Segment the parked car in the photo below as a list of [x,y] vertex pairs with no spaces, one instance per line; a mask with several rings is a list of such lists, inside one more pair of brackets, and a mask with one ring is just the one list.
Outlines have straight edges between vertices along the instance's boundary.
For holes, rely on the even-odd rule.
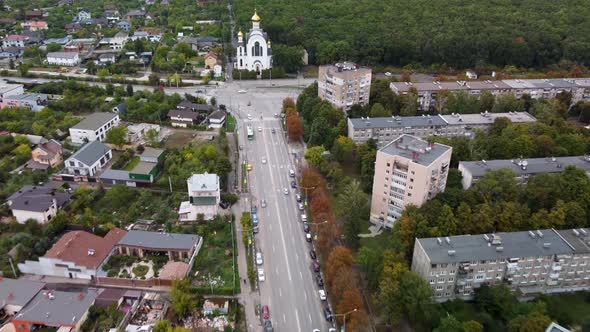
[[[274,330],[272,326],[272,322],[270,320],[266,320],[264,324],[264,332],[273,332]],[[334,332],[336,332],[335,330]]]
[[263,263],[263,257],[261,252],[257,252],[256,255],[256,264],[258,265],[262,265]]
[[310,233],[310,227],[308,223],[304,223],[304,230],[306,233]]
[[258,128],[259,133],[260,132],[262,132],[262,128],[260,125]]
[[315,261],[313,261],[312,265],[314,272],[320,272],[320,266],[319,262]]
[[258,271],[258,278],[260,282],[265,281],[265,277],[264,270],[262,268],[258,268],[257,273]]
[[264,199],[262,199],[261,202],[261,206],[262,208],[266,208],[267,204],[266,200]]
[[288,188],[284,187],[286,188],[283,188],[283,193],[286,195],[290,194],[289,193],[289,192]]
[[310,255],[311,259],[315,260],[317,257],[316,251],[313,249],[311,250],[310,251]]
[[387,77],[392,77],[392,74],[390,72],[386,72],[383,74]]
[[262,164],[266,164],[267,162],[267,160],[264,156],[261,161],[262,161]]
[[302,222],[307,222],[307,218],[306,214],[302,213],[304,214],[301,214],[301,218]]
[[306,241],[308,242],[312,242],[312,237],[310,233],[306,233]]
[[297,188],[297,185],[295,181],[291,181],[291,187],[295,189]]
[[326,320],[326,321],[331,322],[332,320],[332,314],[331,310],[327,307],[324,307],[323,314],[324,312],[324,316]]
[[319,287],[323,287],[324,284],[323,279],[321,276],[322,275],[317,274],[319,275],[316,275],[316,282],[318,286]]
[[252,206],[251,208],[251,212],[252,214],[256,214],[257,212],[257,206]]
[[261,312],[262,318],[268,320],[270,318],[270,314],[268,305],[264,305],[262,308]]
[[298,209],[301,211],[305,210],[304,209],[304,205],[301,203],[298,204]]
[[296,194],[296,198],[297,202],[302,202],[301,195],[300,194]]
[[277,118],[278,118],[278,113],[274,113],[274,117]]
[[295,177],[295,173],[294,170],[290,169],[289,172],[289,176],[291,177]]
[[273,134],[277,133],[276,132],[276,131],[273,127],[271,130],[272,135]]
[[324,289],[320,289],[319,292],[318,290],[319,296],[322,301],[326,301],[327,299],[326,293]]

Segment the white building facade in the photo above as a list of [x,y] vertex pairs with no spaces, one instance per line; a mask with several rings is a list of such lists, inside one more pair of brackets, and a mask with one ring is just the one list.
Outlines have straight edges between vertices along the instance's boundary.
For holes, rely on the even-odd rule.
[[211,174],[206,173],[202,174],[193,174],[187,181],[188,187],[189,201],[182,202],[179,209],[179,217],[180,221],[194,221],[198,219],[198,215],[202,215],[204,220],[212,220],[218,213],[220,198],[220,178],[215,174]]
[[76,52],[51,52],[47,54],[47,62],[49,65],[68,66],[74,66],[79,64],[80,62],[79,54]]
[[66,160],[65,164],[67,172],[72,175],[80,175],[92,177],[96,175],[112,158],[112,150],[102,143],[97,141],[94,141],[87,144]]
[[73,144],[83,144],[87,142],[97,141],[103,141],[106,137],[106,133],[114,127],[118,126],[120,119],[118,114],[98,112],[99,113],[93,113],[77,124],[69,129],[71,140]]
[[259,73],[263,70],[272,68],[272,53],[270,40],[267,39],[267,35],[260,27],[261,18],[255,12],[251,19],[252,21],[252,27],[245,37],[241,30],[238,34],[238,44],[236,58],[237,56],[236,69],[254,71]]

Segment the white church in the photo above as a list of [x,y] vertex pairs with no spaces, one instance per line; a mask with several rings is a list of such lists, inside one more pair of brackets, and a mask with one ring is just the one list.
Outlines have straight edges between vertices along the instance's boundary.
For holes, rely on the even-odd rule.
[[255,12],[251,19],[252,21],[252,27],[246,35],[244,41],[244,35],[241,30],[238,33],[237,61],[236,66],[237,69],[253,71],[259,73],[263,70],[272,68],[272,57],[271,42],[267,39],[267,35],[264,31],[260,29],[260,23],[261,19],[255,11]]

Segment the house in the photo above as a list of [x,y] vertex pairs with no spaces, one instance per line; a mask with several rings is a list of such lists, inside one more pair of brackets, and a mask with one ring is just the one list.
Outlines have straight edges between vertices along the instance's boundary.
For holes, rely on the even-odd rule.
[[146,13],[142,10],[131,10],[125,14],[125,18],[129,20],[136,19],[142,19],[146,17]]
[[56,38],[49,38],[44,40],[43,43],[44,45],[57,44],[63,47],[64,46],[71,42],[72,38],[72,36],[70,35],[65,35],[67,36]]
[[108,232],[104,237],[101,237],[85,231],[73,231],[65,233],[45,254],[36,261],[28,261],[18,264],[19,270],[23,273],[45,276],[62,277],[76,279],[83,279],[90,280],[96,277],[99,267],[105,262],[107,258],[112,252],[116,244],[124,237],[127,232],[115,227]]
[[207,50],[220,45],[220,42],[219,38],[208,36],[204,36],[202,37],[196,37],[198,45],[200,50]]
[[52,139],[44,143],[40,144],[32,150],[31,155],[32,156],[31,161],[27,165],[28,168],[35,169],[46,169],[50,167],[54,168],[59,165],[62,161],[63,153],[63,146],[57,141]]
[[118,10],[105,10],[103,14],[103,16],[107,21],[110,25],[111,24],[118,22],[120,19],[120,14]]
[[153,253],[163,253],[168,255],[169,260],[189,260],[198,253],[202,245],[203,240],[200,236],[192,234],[165,233],[157,232],[130,230],[125,235],[116,245],[116,249],[118,253],[124,255],[141,257]]
[[202,311],[203,315],[211,315],[217,312],[218,313],[223,315],[227,315],[229,306],[229,301],[225,299],[205,299],[205,300],[202,307]]
[[162,34],[159,29],[149,28],[144,28],[144,29],[136,31],[134,33],[130,38],[130,40],[134,41],[138,39],[148,40],[150,42],[158,42],[161,40]]
[[24,53],[23,49],[16,47],[3,47],[0,51],[0,59],[8,59],[15,60],[22,57]]
[[76,16],[76,20],[81,23],[84,22],[91,20],[91,13],[87,11],[82,10],[78,12],[78,13]]
[[43,110],[48,103],[48,94],[32,93],[26,93],[24,94],[14,95],[3,98],[0,102],[0,107],[11,107],[9,108],[22,107],[27,108],[35,112]]
[[24,30],[31,31],[33,31],[48,30],[48,26],[47,22],[43,21],[28,21],[26,22],[20,23]]
[[24,48],[29,42],[29,37],[22,35],[9,35],[2,39],[2,47],[17,47]]
[[42,11],[38,10],[27,10],[26,9],[25,14],[26,19],[40,19],[44,16],[43,15]]
[[184,43],[189,45],[193,51],[198,51],[198,45],[197,38],[190,36],[183,36],[178,39],[178,43]]
[[126,110],[127,108],[125,103],[121,103],[113,107],[112,111],[115,113],[122,114],[124,115],[126,112]]
[[118,114],[112,113],[97,112],[89,115],[80,122],[69,129],[72,143],[77,144],[81,144],[98,140],[103,141],[106,137],[106,133],[111,129],[119,125],[120,118]]
[[206,173],[202,174],[193,174],[187,181],[188,187],[189,201],[182,201],[178,212],[180,221],[193,221],[198,220],[200,215],[202,216],[204,220],[212,220],[218,213],[220,198],[220,190],[219,175]]
[[549,326],[545,329],[545,332],[572,332],[572,331],[554,322],[551,322]]
[[16,19],[7,17],[3,17],[1,18],[0,19],[0,26],[6,27],[11,26],[12,26],[16,23]]
[[110,148],[98,141],[93,141],[88,143],[66,160],[65,167],[68,174],[73,175],[81,175],[90,177],[94,177],[112,158],[112,152]]
[[226,112],[222,110],[218,110],[214,112],[209,116],[209,123],[208,128],[220,129],[224,126],[226,118]]
[[173,127],[182,127],[184,128],[189,127],[197,123],[199,119],[204,118],[196,112],[191,111],[175,110],[171,110],[167,113]]
[[116,63],[116,54],[114,53],[102,53],[104,54],[100,54],[98,58],[98,64],[103,65],[105,65],[111,63],[111,64]]
[[[159,135],[161,129],[159,125],[153,124],[143,123],[138,124],[134,124],[127,127],[127,141],[135,143],[141,143],[143,142],[148,131],[153,130]],[[156,138],[159,139],[159,137]]]
[[213,109],[212,107],[206,104],[199,104],[191,102],[187,100],[182,100],[177,106],[176,108],[180,110],[197,112],[208,113],[212,111]]
[[146,147],[140,156],[140,161],[131,171],[113,170],[107,170],[101,174],[100,179],[103,184],[108,186],[109,185],[122,184],[131,187],[145,187],[154,182],[161,170],[164,158],[164,150]]
[[131,30],[131,24],[129,20],[121,20],[117,22],[117,27],[118,29],[123,31],[128,32]]
[[94,304],[95,299],[99,293],[98,289],[89,288],[76,291],[59,291],[53,290],[40,292],[13,318],[12,322],[15,332],[30,332],[39,329],[41,330],[50,328],[54,330],[75,332],[80,331],[81,326],[86,319],[88,315],[89,308]]
[[47,54],[47,62],[49,65],[68,66],[75,66],[80,63],[79,52],[51,52]]
[[129,39],[127,35],[125,34],[117,34],[113,37],[108,38],[104,38],[98,43],[101,45],[108,45],[108,47],[114,50],[121,50]]
[[0,300],[0,310],[9,316],[14,316],[19,312],[45,287],[44,283],[22,279],[15,279],[5,278],[0,276]]
[[77,22],[75,23],[71,23],[65,24],[64,28],[67,34],[68,33],[76,33],[82,30],[82,26],[78,23]]
[[36,220],[39,224],[44,224],[51,220],[57,213],[70,199],[69,193],[62,193],[58,192],[54,189],[47,186],[38,186],[24,185],[19,191],[8,197],[7,204],[13,215],[19,223],[23,224],[30,219]]
[[205,68],[209,69],[213,69],[213,68],[218,62],[218,56],[216,53],[212,52],[208,52],[204,57]]

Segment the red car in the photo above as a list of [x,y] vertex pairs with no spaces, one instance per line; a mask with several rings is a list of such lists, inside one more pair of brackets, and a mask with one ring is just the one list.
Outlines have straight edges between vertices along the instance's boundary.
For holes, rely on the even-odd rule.
[[266,305],[265,304],[262,308],[262,318],[265,319],[269,319],[270,317],[269,307]]

